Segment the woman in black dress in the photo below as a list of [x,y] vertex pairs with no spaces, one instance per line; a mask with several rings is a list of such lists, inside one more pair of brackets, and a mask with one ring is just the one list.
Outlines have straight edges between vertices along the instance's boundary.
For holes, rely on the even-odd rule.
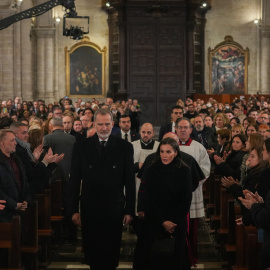
[[156,238],[163,237],[170,238],[172,235],[175,239],[175,246],[173,255],[167,255],[157,254],[153,251],[151,259],[151,263],[150,269],[156,270],[161,269],[179,270],[187,268],[186,238],[187,232],[187,215],[189,211],[192,197],[191,174],[190,168],[180,159],[180,152],[179,147],[176,141],[170,138],[167,138],[162,140],[157,151],[156,156],[152,164],[146,170],[141,181],[146,182],[146,207],[145,216],[148,220],[151,228],[151,237],[153,244]]

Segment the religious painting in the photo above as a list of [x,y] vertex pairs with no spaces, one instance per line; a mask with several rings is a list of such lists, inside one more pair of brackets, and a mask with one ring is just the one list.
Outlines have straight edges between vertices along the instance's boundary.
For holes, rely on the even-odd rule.
[[248,67],[249,55],[249,48],[244,49],[241,45],[233,41],[233,38],[230,36],[226,36],[225,41],[220,43],[219,43],[212,51],[210,47],[208,50],[209,54],[210,75],[210,79],[209,83],[210,87],[210,93],[215,94],[247,94],[247,71]]
[[77,98],[100,98],[105,96],[105,82],[106,50],[106,46],[101,50],[99,46],[89,41],[89,37],[84,37],[83,40],[77,43],[68,50],[67,47],[65,48],[66,58],[66,74],[67,96]]

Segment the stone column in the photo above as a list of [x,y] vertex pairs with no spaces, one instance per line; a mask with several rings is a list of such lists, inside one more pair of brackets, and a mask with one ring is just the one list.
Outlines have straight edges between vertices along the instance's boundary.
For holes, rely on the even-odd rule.
[[54,45],[55,29],[49,29],[51,30],[47,30],[47,34],[45,46],[45,100],[48,102],[53,102],[54,100],[54,74],[55,70],[54,59]]
[[270,28],[266,29],[265,27],[265,29],[261,29],[261,90],[262,94],[264,94],[269,93],[270,87],[270,78],[269,74],[270,68]]
[[37,43],[37,47],[36,66],[37,71],[36,76],[36,97],[34,98],[38,99],[41,98],[41,100],[44,96],[45,90],[45,40],[44,31],[40,29],[36,29]]
[[[2,100],[6,100],[10,98],[13,98],[14,94],[14,82],[13,78],[14,62],[14,55],[13,57],[14,49],[14,25],[12,25],[1,31],[0,32],[0,97]],[[1,19],[5,18],[14,14],[15,10],[4,9],[0,11],[0,19]]]
[[[21,76],[22,80],[21,81],[21,91],[22,99],[25,100],[33,100],[35,91],[33,81],[35,71],[33,67],[34,47],[35,42],[31,31],[32,25],[31,18],[20,21],[22,22],[21,23]],[[21,8],[23,10],[29,9],[33,6],[32,1],[23,1]]]
[[53,90],[54,84],[54,73],[55,69],[54,64],[54,44],[55,28],[39,28],[35,30],[37,38],[37,58],[36,62],[37,70],[37,90],[36,99],[45,99],[47,103],[52,101],[54,98]]
[[270,0],[262,0],[262,17],[260,29],[260,34],[261,54],[261,72],[260,76],[261,86],[261,93],[264,94],[269,93],[270,87],[270,78],[269,74],[270,68],[270,15]]

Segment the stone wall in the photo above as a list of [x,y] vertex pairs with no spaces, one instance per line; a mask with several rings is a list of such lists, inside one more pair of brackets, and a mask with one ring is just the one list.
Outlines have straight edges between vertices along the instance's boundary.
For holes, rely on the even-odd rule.
[[[62,6],[58,6],[53,9],[34,19],[27,19],[13,24],[6,29],[0,31],[0,99],[5,100],[19,95],[23,100],[44,99],[48,102],[52,102],[66,95],[66,68],[65,47],[70,48],[77,42],[67,37],[63,36],[63,19],[64,11]],[[78,16],[90,16],[90,33],[87,35],[93,43],[97,44],[101,48],[108,47],[108,32],[107,15],[101,8],[101,0],[81,0],[75,2]],[[24,0],[20,6],[16,7],[11,7],[12,0],[5,0],[4,5],[0,5],[0,19],[4,18],[42,3],[47,2],[47,0]],[[61,17],[61,23],[55,23],[55,17]],[[106,85],[108,86],[108,64],[107,69]],[[106,93],[109,90],[105,89]]]
[[[95,43],[102,49],[109,46],[109,41],[108,37],[109,33],[107,19],[107,13],[101,9],[101,0],[82,0],[78,1],[75,1],[77,12],[79,16],[90,16],[89,31],[90,29],[88,36],[91,42]],[[77,42],[67,37],[63,36],[63,21],[62,21],[56,25],[56,47],[57,69],[56,71],[58,75],[57,79],[56,89],[58,89],[59,96],[57,97],[62,97],[66,95],[66,81],[65,46],[69,49]],[[62,7],[58,7],[54,9],[54,14],[62,17],[63,14]],[[109,55],[107,50],[106,88],[105,91],[108,91],[108,65],[108,59]]]
[[[70,48],[77,42],[63,35],[63,20],[59,23],[53,22],[56,17],[62,18],[64,13],[63,7],[59,6],[33,20],[29,19],[16,23],[4,30],[0,31],[0,99],[13,98],[20,95],[24,100],[43,98],[49,103],[66,95],[66,70],[65,47]],[[269,0],[229,0],[225,1],[211,0],[212,9],[206,13],[205,52],[205,92],[209,94],[209,80],[208,47],[212,49],[219,43],[223,41],[225,36],[229,35],[244,48],[249,47],[250,55],[248,69],[248,93],[267,93],[270,86],[270,78],[269,74],[270,66],[270,32],[267,19],[270,9]],[[87,37],[101,48],[109,47],[107,15],[101,8],[101,0],[81,0],[75,2],[79,16],[90,16],[90,32]],[[9,7],[13,0],[3,0],[0,4],[0,19],[14,14],[16,10]],[[17,10],[24,10],[47,0],[24,0],[21,6]],[[256,18],[261,18],[261,25],[255,25],[252,21]],[[107,64],[106,76],[106,93],[108,89],[108,78],[109,72]],[[107,50],[107,63],[109,56]]]

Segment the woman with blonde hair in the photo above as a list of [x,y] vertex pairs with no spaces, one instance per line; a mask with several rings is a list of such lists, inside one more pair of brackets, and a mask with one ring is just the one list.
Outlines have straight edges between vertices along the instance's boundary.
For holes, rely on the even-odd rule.
[[245,134],[245,132],[244,128],[241,124],[237,124],[233,126],[232,125],[231,132],[231,137],[234,137],[234,135],[239,134]]
[[29,144],[30,142],[30,147],[31,151],[34,151],[35,148],[43,144],[43,140],[44,132],[42,129],[33,129],[28,132],[29,137],[28,140]]
[[229,120],[227,116],[223,113],[217,113],[214,117],[214,123],[216,130],[222,129],[226,129],[229,123]]

